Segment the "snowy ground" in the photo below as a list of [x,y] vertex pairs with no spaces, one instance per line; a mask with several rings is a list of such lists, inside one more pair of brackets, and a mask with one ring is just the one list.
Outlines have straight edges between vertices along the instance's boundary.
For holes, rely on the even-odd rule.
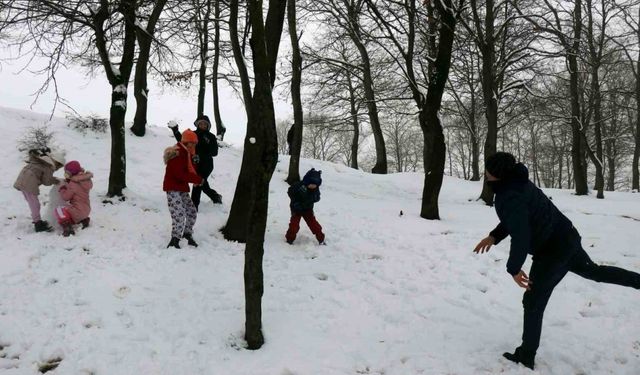
[[[322,200],[315,211],[327,234],[328,246],[318,246],[304,223],[294,247],[283,242],[289,216],[285,182],[288,158],[282,157],[273,179],[264,264],[265,276],[263,320],[266,345],[257,352],[243,349],[243,246],[224,241],[217,230],[225,222],[242,157],[239,149],[222,148],[211,180],[226,204],[217,207],[203,198],[194,237],[201,243],[197,249],[167,250],[171,223],[161,185],[164,171],[161,152],[174,142],[167,128],[152,128],[145,138],[127,137],[128,186],[126,202],[101,203],[105,198],[108,174],[109,135],[79,135],[58,118],[51,121],[59,144],[68,150],[68,160],[77,159],[94,174],[92,227],[66,239],[58,233],[34,234],[25,201],[12,185],[22,165],[22,156],[16,149],[16,141],[28,126],[46,122],[46,115],[0,108],[0,123],[3,127],[0,190],[1,217],[0,278],[0,370],[2,374],[39,374],[39,367],[57,358],[62,362],[50,374],[251,374],[295,375],[354,374],[531,374],[529,370],[502,359],[501,353],[519,345],[521,328],[521,291],[505,271],[508,241],[483,256],[472,254],[473,246],[497,223],[494,211],[475,201],[480,185],[446,178],[441,199],[442,221],[426,221],[418,217],[423,177],[419,174],[372,175],[332,164],[311,160],[302,160],[302,169],[315,167],[323,170]],[[547,310],[536,374],[640,374],[640,296],[636,290],[590,282],[570,274],[557,288]],[[594,260],[640,271],[640,194],[608,193],[606,200],[572,196],[569,191],[548,191],[558,206],[573,220],[583,236],[583,244]],[[40,197],[48,200],[48,187]]]

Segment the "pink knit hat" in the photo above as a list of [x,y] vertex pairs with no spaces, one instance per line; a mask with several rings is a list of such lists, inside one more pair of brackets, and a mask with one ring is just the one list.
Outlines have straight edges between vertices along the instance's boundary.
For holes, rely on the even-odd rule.
[[75,160],[72,160],[66,164],[64,168],[66,173],[67,172],[72,176],[76,175],[81,172],[83,170],[79,162]]

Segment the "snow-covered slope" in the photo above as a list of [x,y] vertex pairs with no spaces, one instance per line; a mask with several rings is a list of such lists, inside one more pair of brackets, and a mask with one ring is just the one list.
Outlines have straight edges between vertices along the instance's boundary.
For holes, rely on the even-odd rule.
[[[82,135],[66,127],[64,120],[54,119],[50,124],[57,134],[57,143],[68,151],[67,160],[76,159],[94,173],[92,226],[67,239],[58,233],[34,234],[26,203],[12,185],[23,163],[15,144],[27,127],[48,121],[46,115],[0,108],[3,136],[0,140],[0,203],[2,211],[0,230],[0,374],[39,374],[39,366],[57,358],[62,360],[52,374],[248,374],[298,375],[351,374],[527,374],[531,371],[503,360],[500,354],[519,345],[522,324],[521,291],[505,271],[508,241],[482,256],[471,253],[475,244],[497,223],[494,211],[475,201],[480,185],[447,177],[441,197],[442,221],[428,221],[418,218],[423,178],[420,174],[371,175],[342,166],[304,159],[301,167],[323,169],[322,199],[315,212],[327,235],[328,246],[319,246],[304,224],[293,247],[283,241],[289,218],[285,179],[288,159],[282,156],[272,182],[264,263],[265,281],[263,320],[266,344],[260,351],[243,350],[243,246],[224,241],[218,230],[226,220],[241,160],[241,151],[231,148],[221,149],[211,183],[224,197],[222,207],[203,199],[194,235],[201,247],[167,251],[171,222],[161,187],[164,170],[161,153],[173,140],[167,128],[151,128],[145,138],[127,137],[128,186],[126,202],[103,203],[108,182],[109,135]],[[556,289],[547,310],[536,374],[640,374],[640,293],[635,290],[589,282],[571,274]],[[640,271],[640,194],[608,193],[606,200],[573,196],[567,191],[548,191],[557,205],[573,220],[583,236],[583,244],[594,260]],[[40,200],[47,200],[49,188],[44,188]]]

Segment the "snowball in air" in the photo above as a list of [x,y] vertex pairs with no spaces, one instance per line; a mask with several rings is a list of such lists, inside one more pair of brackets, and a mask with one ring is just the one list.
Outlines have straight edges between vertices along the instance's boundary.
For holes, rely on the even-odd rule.
[[256,139],[253,137],[252,136],[249,140],[249,141],[251,144],[255,144],[256,143]]

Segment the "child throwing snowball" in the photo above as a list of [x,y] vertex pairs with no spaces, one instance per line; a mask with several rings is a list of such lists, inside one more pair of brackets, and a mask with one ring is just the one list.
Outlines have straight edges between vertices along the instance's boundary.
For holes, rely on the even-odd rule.
[[203,183],[203,178],[198,175],[191,159],[196,152],[196,146],[198,139],[196,133],[190,130],[185,130],[181,135],[180,141],[174,146],[167,148],[164,152],[164,161],[166,165],[166,169],[163,184],[163,190],[166,192],[170,214],[172,219],[172,226],[171,239],[166,248],[173,247],[180,249],[179,243],[181,238],[187,239],[189,246],[198,247],[192,236],[193,228],[197,218],[197,209],[189,195],[190,188],[189,183],[199,185]]

